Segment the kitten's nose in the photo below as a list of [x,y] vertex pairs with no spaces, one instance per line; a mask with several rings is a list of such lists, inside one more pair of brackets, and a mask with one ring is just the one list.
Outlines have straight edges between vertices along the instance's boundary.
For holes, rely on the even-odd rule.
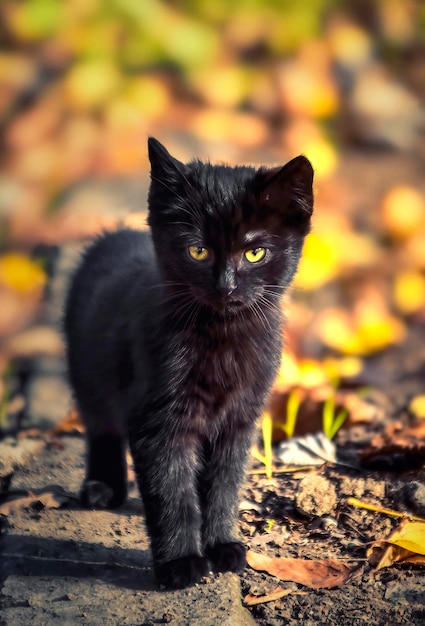
[[237,283],[235,273],[230,271],[225,271],[220,275],[216,284],[216,288],[219,293],[224,297],[228,297],[234,292],[237,287]]

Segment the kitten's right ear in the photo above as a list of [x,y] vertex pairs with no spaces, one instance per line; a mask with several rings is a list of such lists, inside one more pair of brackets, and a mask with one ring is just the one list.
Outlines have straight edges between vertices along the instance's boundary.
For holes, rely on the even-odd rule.
[[296,157],[283,166],[270,169],[264,168],[260,169],[258,174],[262,187],[259,197],[262,205],[271,208],[282,216],[285,222],[298,230],[304,236],[310,228],[310,220],[313,210],[313,180],[314,172],[310,162],[305,156],[301,155]]
[[148,137],[148,153],[151,166],[151,178],[161,180],[165,178],[170,182],[177,178],[182,178],[177,174],[184,175],[185,165],[172,156],[164,146],[154,137]]

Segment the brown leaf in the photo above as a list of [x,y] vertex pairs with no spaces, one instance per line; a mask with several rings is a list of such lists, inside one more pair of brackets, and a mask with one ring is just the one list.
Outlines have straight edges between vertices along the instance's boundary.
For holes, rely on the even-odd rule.
[[410,551],[397,545],[389,543],[385,541],[377,541],[368,547],[366,554],[370,565],[378,570],[392,565],[396,563],[425,563],[425,556]]
[[76,433],[84,433],[85,429],[80,415],[77,410],[73,409],[66,416],[66,417],[56,424],[56,425],[50,432],[49,430],[49,435],[54,436],[63,434]]
[[370,544],[367,550],[367,555],[370,564],[378,570],[392,565],[397,562],[402,563],[425,563],[425,521],[404,519],[398,527],[393,531],[389,537],[383,540],[377,540]]
[[304,592],[294,591],[290,589],[284,589],[279,586],[273,590],[269,593],[261,596],[257,596],[252,594],[248,594],[244,597],[243,601],[247,606],[251,606],[259,604],[277,600],[288,595],[303,595],[308,592]]
[[262,555],[249,550],[247,554],[247,562],[252,568],[260,571],[264,571],[283,580],[291,581],[299,583],[315,589],[326,588],[331,588],[343,585],[354,577],[360,574],[363,568],[357,565],[350,566],[340,561],[332,559],[308,560],[293,558],[273,558]]
[[425,424],[422,420],[416,424],[406,427],[399,423],[389,425],[382,434],[378,435],[372,439],[371,445],[363,450],[360,455],[363,466],[367,467],[392,469],[396,470],[414,468],[420,467],[425,464]]
[[8,502],[3,503],[0,507],[0,514],[5,515],[12,515],[22,510],[32,508],[39,510],[45,508],[52,509],[59,508],[69,499],[65,496],[60,496],[51,492],[47,492],[37,496],[31,493],[31,494],[25,497],[16,498]]

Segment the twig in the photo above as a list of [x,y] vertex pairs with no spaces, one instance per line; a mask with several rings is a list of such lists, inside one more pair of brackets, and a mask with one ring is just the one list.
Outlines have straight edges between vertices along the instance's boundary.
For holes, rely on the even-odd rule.
[[349,497],[345,502],[349,505],[375,512],[384,514],[395,517],[402,518],[408,518],[414,521],[425,522],[425,519],[420,517],[405,513],[389,509],[383,508],[378,507],[371,504],[360,501],[353,497]]

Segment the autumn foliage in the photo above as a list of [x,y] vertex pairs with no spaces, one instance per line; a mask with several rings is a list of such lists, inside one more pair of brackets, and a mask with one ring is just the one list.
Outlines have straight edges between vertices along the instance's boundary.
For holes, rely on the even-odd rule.
[[[0,336],[7,348],[0,348],[0,370],[9,372],[8,337],[31,325],[39,314],[47,279],[47,251],[61,243],[82,239],[122,223],[126,209],[101,188],[104,182],[147,177],[146,135],[166,136],[174,152],[183,160],[198,155],[232,162],[253,161],[282,162],[301,152],[312,160],[316,173],[316,207],[314,228],[307,240],[303,259],[286,309],[290,322],[286,353],[275,391],[282,407],[293,389],[300,389],[302,411],[307,397],[317,412],[345,381],[361,374],[364,358],[404,340],[410,320],[423,320],[425,309],[425,190],[419,178],[382,183],[370,197],[356,194],[371,183],[361,168],[350,186],[345,178],[351,162],[347,156],[353,146],[390,148],[402,154],[420,152],[420,133],[424,123],[423,96],[425,14],[421,3],[401,0],[375,0],[366,5],[334,0],[277,3],[272,0],[207,1],[125,0],[4,0],[0,6],[0,19],[4,45],[0,55],[0,114],[2,121],[3,168],[1,193]],[[143,226],[145,205],[143,196],[130,223]],[[336,411],[348,406],[345,398],[337,396]],[[287,417],[281,409],[272,419],[281,424]],[[364,168],[374,167],[367,151]],[[356,364],[347,374],[347,363]]]

